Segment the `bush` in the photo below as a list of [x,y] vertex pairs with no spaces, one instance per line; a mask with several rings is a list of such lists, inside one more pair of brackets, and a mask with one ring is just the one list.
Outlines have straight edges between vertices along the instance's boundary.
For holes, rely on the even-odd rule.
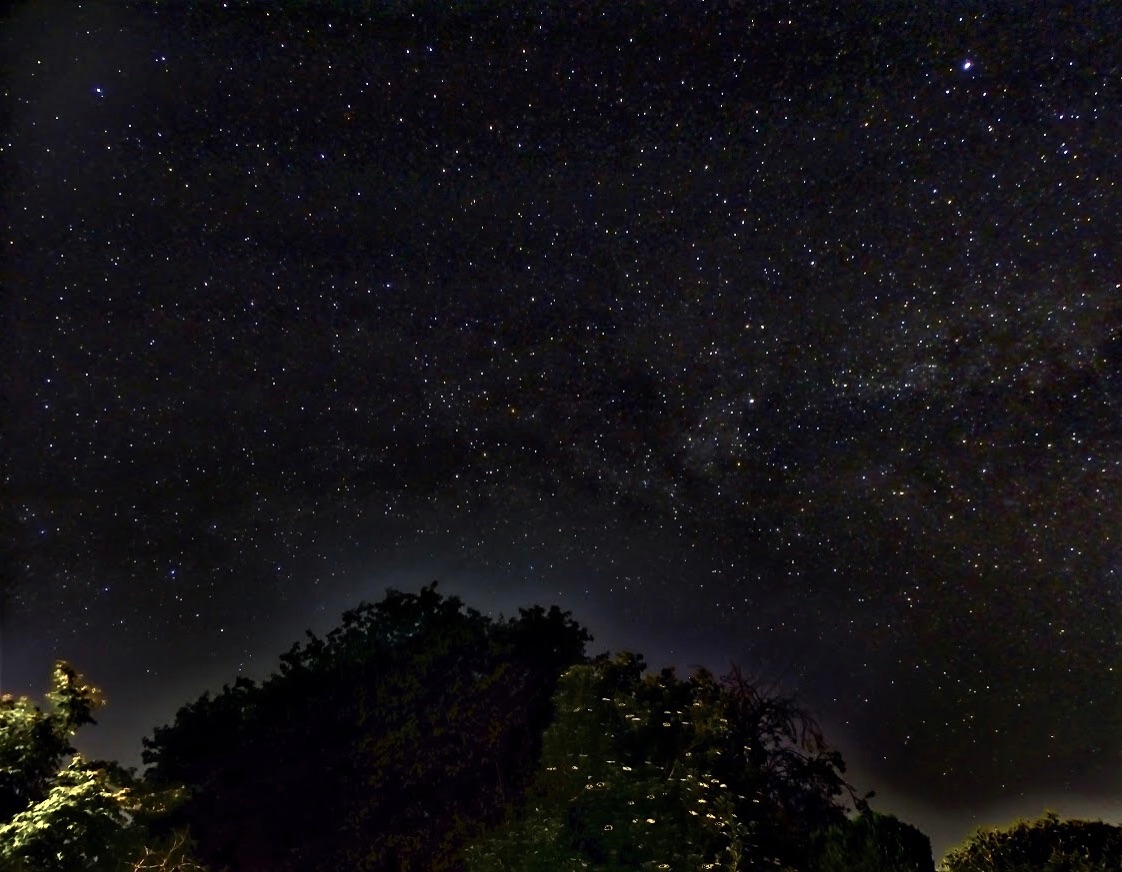
[[1062,820],[1054,813],[1047,812],[1040,820],[1018,822],[1007,828],[980,829],[962,845],[950,851],[940,864],[940,872],[1109,872],[1122,869],[1122,828],[1099,821]]

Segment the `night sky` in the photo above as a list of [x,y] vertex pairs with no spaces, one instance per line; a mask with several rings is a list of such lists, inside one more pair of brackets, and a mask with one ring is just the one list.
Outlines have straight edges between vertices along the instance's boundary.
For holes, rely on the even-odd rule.
[[244,674],[262,678],[305,629],[329,630],[345,608],[433,580],[487,613],[558,602],[594,632],[592,650],[637,648],[652,665],[742,666],[800,693],[877,807],[922,827],[940,852],[980,824],[1043,811],[1122,820],[1122,12],[1103,3],[465,2],[454,15],[407,3],[25,3],[7,14],[0,39],[2,86],[2,513],[13,553],[2,638],[4,691],[41,694],[54,657],[68,657],[111,702],[82,747],[136,764],[142,737],[202,691]]

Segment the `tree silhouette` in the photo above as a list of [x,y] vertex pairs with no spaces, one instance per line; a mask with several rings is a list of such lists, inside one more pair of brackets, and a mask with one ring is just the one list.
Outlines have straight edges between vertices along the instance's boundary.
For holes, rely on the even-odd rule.
[[812,841],[813,868],[818,872],[935,872],[930,840],[923,832],[891,815],[882,814],[869,810],[852,819],[831,826],[816,833]]
[[1035,821],[1020,821],[1006,828],[979,829],[962,845],[948,852],[939,867],[940,872],[1111,872],[1122,868],[1122,828],[1099,821],[1062,820],[1053,812]]
[[846,820],[839,798],[851,789],[841,776],[844,766],[840,756],[828,748],[813,721],[792,699],[763,692],[736,670],[720,682],[704,669],[683,681],[670,670],[647,676],[641,656],[625,653],[571,668],[562,679],[557,696],[558,717],[545,734],[542,764],[520,814],[467,849],[466,866],[475,872],[517,868],[523,870],[690,868],[737,869],[803,867],[810,832]]
[[463,842],[502,820],[517,803],[540,754],[540,737],[551,716],[551,699],[559,674],[582,658],[589,634],[558,608],[521,610],[515,618],[493,620],[438,593],[434,583],[414,595],[391,590],[379,604],[364,604],[344,615],[339,626],[322,639],[312,634],[281,657],[279,670],[262,684],[242,679],[179,710],[172,725],[157,728],[144,747],[154,784],[185,783],[193,794],[176,821],[190,826],[204,861],[236,870],[452,869]]

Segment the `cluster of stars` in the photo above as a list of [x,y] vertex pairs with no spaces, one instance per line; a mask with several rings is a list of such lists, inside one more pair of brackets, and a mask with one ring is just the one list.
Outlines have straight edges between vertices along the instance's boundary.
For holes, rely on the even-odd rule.
[[[1055,718],[980,770],[973,761],[998,721],[1025,709],[1119,706],[1117,683],[1105,684],[1118,650],[1122,379],[1122,287],[1118,282],[1118,87],[1093,29],[921,12],[878,17],[844,10],[776,17],[728,10],[563,14],[555,9],[458,19],[255,11],[238,4],[183,9],[151,3],[109,20],[93,8],[54,20],[55,43],[15,47],[3,151],[14,172],[5,197],[14,303],[5,351],[14,462],[6,475],[21,551],[19,604],[31,614],[50,605],[58,639],[87,639],[106,618],[149,653],[171,634],[186,634],[215,662],[249,662],[239,629],[290,608],[345,608],[364,567],[408,561],[510,579],[526,572],[590,623],[605,616],[672,651],[710,643],[709,653],[790,664],[826,715],[870,731],[911,785],[938,774],[949,791],[976,772],[1013,784],[1026,747],[1063,770]],[[1097,714],[1073,730],[1096,747]],[[916,711],[916,723],[884,718],[887,710]]]

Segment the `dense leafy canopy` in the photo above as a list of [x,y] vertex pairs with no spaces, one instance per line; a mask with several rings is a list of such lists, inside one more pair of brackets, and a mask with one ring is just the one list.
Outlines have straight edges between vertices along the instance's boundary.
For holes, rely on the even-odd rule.
[[1099,821],[1063,820],[1053,813],[1048,813],[1042,818],[1033,822],[1021,821],[1007,828],[980,829],[963,845],[950,851],[940,866],[941,872],[1113,872],[1122,868],[1122,828]]
[[807,839],[815,830],[847,820],[839,798],[849,790],[840,756],[828,748],[814,723],[790,698],[764,693],[736,671],[721,681],[702,669],[687,681],[678,679],[672,670],[644,676],[645,663],[637,655],[623,654],[568,670],[557,694],[558,720],[546,731],[542,764],[521,814],[477,843],[467,853],[471,870],[652,869],[750,869],[760,863],[799,866],[806,860]]
[[811,845],[812,868],[818,872],[935,872],[930,840],[923,832],[893,816],[867,810],[856,817],[831,826],[814,834]]
[[159,728],[145,743],[151,778],[157,784],[184,783],[194,794],[179,816],[198,840],[200,855],[211,864],[243,870],[450,869],[464,841],[501,820],[516,803],[536,762],[558,675],[583,658],[588,633],[557,608],[521,610],[516,618],[493,620],[440,595],[432,584],[414,595],[391,590],[379,604],[365,604],[345,614],[341,625],[322,639],[311,634],[282,657],[280,671],[261,684],[242,679],[181,709],[172,725]]
[[[151,839],[149,825],[165,814],[179,798],[177,790],[152,791],[128,771],[110,762],[88,762],[75,754],[69,740],[80,726],[95,723],[93,715],[102,703],[99,689],[87,684],[69,665],[61,661],[55,664],[45,710],[26,698],[0,697],[0,869],[4,872],[73,872],[82,868],[111,871],[144,868],[190,868],[185,837],[179,836],[176,857],[185,865],[168,867],[169,852]],[[164,866],[139,867],[143,858],[158,859]]]

